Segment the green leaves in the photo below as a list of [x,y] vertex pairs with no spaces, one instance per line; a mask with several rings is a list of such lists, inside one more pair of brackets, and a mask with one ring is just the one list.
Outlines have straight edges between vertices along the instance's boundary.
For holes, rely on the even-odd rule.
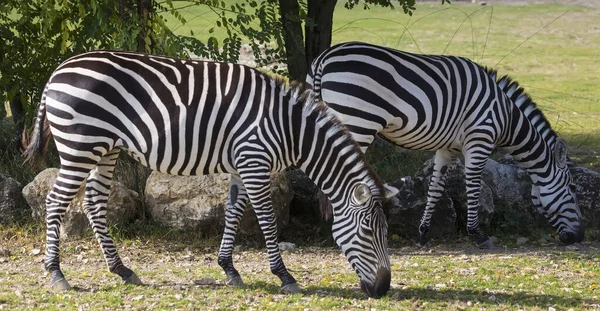
[[[25,110],[28,115],[27,121],[32,120],[44,85],[52,72],[61,62],[73,55],[96,49],[141,50],[152,53],[174,56],[183,55],[180,39],[171,32],[165,24],[161,15],[152,13],[158,10],[167,10],[167,6],[173,9],[172,0],[165,0],[166,7],[153,2],[153,7],[147,8],[149,18],[144,20],[136,1],[114,0],[3,0],[0,9],[0,33],[3,42],[0,46],[0,103],[8,101],[19,93],[25,104]],[[171,15],[183,23],[186,22],[178,10],[171,10]]]

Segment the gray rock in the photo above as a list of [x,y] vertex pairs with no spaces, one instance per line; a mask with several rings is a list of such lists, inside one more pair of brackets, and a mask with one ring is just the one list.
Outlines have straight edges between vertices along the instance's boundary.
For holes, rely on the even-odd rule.
[[518,239],[517,237],[516,244],[518,245],[522,245],[526,244],[529,240],[529,238],[525,237],[519,237]]
[[0,224],[7,225],[20,219],[26,212],[26,205],[20,193],[21,189],[21,184],[17,181],[10,177],[0,174]]
[[[480,202],[480,221],[484,230],[491,227],[507,233],[527,235],[537,228],[543,228],[553,232],[547,221],[533,205],[531,198],[531,182],[527,173],[508,155],[504,155],[498,162],[489,159],[482,174],[482,184]],[[411,238],[418,236],[418,225],[426,204],[428,184],[433,168],[433,161],[429,160],[424,165],[423,172],[397,181],[393,185],[400,189],[399,194],[388,203],[390,231],[397,234],[410,233]],[[437,206],[432,222],[431,237],[455,237],[457,230],[465,232],[467,208],[465,189],[464,166],[459,161],[449,169],[446,181],[446,190]],[[575,166],[571,171],[579,205],[587,227],[600,228],[600,173]],[[455,210],[454,215],[450,210]]]
[[[154,172],[147,178],[145,201],[150,213],[155,220],[174,228],[198,230],[205,232],[221,233],[224,223],[224,218],[230,178],[230,174],[218,174],[198,176],[175,176]],[[271,194],[278,226],[280,232],[283,225],[287,223],[289,216],[289,204],[293,196],[293,192],[284,174],[272,174]],[[243,234],[262,234],[252,207],[247,207],[241,223],[239,231]]]
[[[294,214],[305,216],[305,218],[311,218],[316,223],[321,222],[323,219],[319,210],[319,188],[308,177],[304,172],[299,169],[291,169],[286,172],[286,176],[290,183],[294,194],[290,209],[294,211]],[[327,215],[329,218],[331,215]]]
[[4,247],[1,247],[0,245],[0,256],[4,257],[8,257],[12,254],[10,250]]
[[[294,196],[294,191],[290,182],[285,173],[276,173],[271,175],[271,198],[272,200],[278,227],[278,234],[281,234],[283,227],[289,223],[290,204]],[[246,235],[262,235],[262,230],[261,230],[253,208],[249,203],[240,224],[240,231]]]
[[283,251],[287,251],[292,250],[297,248],[296,244],[289,242],[280,242],[279,244],[278,242],[279,249]]
[[154,220],[177,229],[199,229],[211,226],[220,227],[215,224],[222,224],[224,217],[224,211],[228,193],[229,175],[225,174],[218,174],[202,176],[174,176],[157,172],[152,172],[146,181],[145,202],[148,209]]
[[600,228],[600,173],[581,167],[575,167],[570,170],[575,188],[578,203],[584,219],[585,221],[586,228]]
[[[409,176],[392,183],[393,186],[400,190],[397,195],[386,203],[386,207],[389,212],[388,220],[388,224],[390,231],[406,238],[412,238],[417,237],[419,233],[418,229],[420,222],[427,200],[428,179],[421,176],[411,177]],[[436,210],[432,218],[432,228],[430,236],[433,238],[447,237],[449,235],[455,235],[456,231],[454,226],[457,216],[453,202],[450,198],[447,193],[443,193]]]
[[[127,189],[123,184],[113,181],[112,183],[107,205],[107,217],[109,224],[130,222],[134,220],[141,210],[141,200],[139,195],[134,191]],[[54,168],[50,168],[43,171],[35,177],[33,181],[24,187],[22,191],[23,196],[31,208],[33,218],[42,221],[45,219],[45,200],[46,196],[51,189],[58,175],[58,169]],[[80,191],[67,210],[61,229],[61,237],[66,238],[70,236],[77,236],[91,233],[91,227],[82,206],[84,196],[84,192]]]

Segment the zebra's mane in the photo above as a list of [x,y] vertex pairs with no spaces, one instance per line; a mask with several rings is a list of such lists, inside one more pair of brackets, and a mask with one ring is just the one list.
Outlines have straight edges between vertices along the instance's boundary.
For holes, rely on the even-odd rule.
[[525,92],[524,88],[519,85],[519,83],[507,75],[499,77],[495,69],[484,67],[485,71],[494,79],[499,87],[528,119],[549,146],[552,146],[557,140],[558,136],[547,119],[530,96],[530,95]]

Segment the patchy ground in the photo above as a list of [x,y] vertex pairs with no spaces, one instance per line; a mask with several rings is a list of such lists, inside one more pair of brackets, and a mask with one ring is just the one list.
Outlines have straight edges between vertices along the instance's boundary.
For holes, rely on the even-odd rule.
[[552,244],[514,248],[498,248],[491,251],[478,250],[467,244],[443,245],[427,251],[408,246],[391,250],[392,288],[389,295],[379,300],[369,299],[359,291],[358,279],[339,250],[328,248],[300,248],[284,253],[284,260],[305,291],[303,295],[283,295],[278,293],[279,280],[268,271],[268,261],[264,250],[244,249],[238,251],[234,257],[236,265],[247,285],[247,289],[235,289],[223,285],[224,276],[217,264],[215,247],[194,246],[190,249],[169,241],[153,241],[127,240],[119,242],[119,250],[124,262],[137,273],[146,285],[141,287],[121,284],[117,277],[107,272],[100,252],[93,240],[63,242],[62,267],[74,290],[55,294],[48,287],[48,277],[42,268],[43,246],[41,239],[16,237],[0,239],[0,309],[21,310],[27,309],[96,310],[162,309],[177,310],[329,310],[333,309],[354,310],[398,310],[402,309],[425,310],[439,309],[448,310],[482,309],[491,310],[600,310],[600,253],[598,244],[590,245],[584,250],[574,251]]

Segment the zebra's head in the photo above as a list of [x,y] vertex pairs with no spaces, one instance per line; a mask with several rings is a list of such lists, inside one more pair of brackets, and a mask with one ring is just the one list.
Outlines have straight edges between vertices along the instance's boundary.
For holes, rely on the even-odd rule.
[[548,170],[553,174],[547,179],[539,180],[535,182],[532,188],[532,198],[534,203],[551,224],[558,231],[560,240],[566,244],[581,243],[584,238],[584,226],[581,212],[578,205],[574,187],[568,165],[567,149],[565,144],[562,140],[558,139],[554,145],[550,155],[551,161],[551,168]]
[[334,239],[347,258],[360,279],[360,287],[368,296],[378,298],[386,294],[390,287],[391,277],[387,238],[387,223],[382,204],[385,197],[393,197],[398,190],[390,187],[385,188],[374,182],[367,183],[363,182],[357,182],[349,187],[350,194],[341,206],[333,207],[333,224],[332,231]]

